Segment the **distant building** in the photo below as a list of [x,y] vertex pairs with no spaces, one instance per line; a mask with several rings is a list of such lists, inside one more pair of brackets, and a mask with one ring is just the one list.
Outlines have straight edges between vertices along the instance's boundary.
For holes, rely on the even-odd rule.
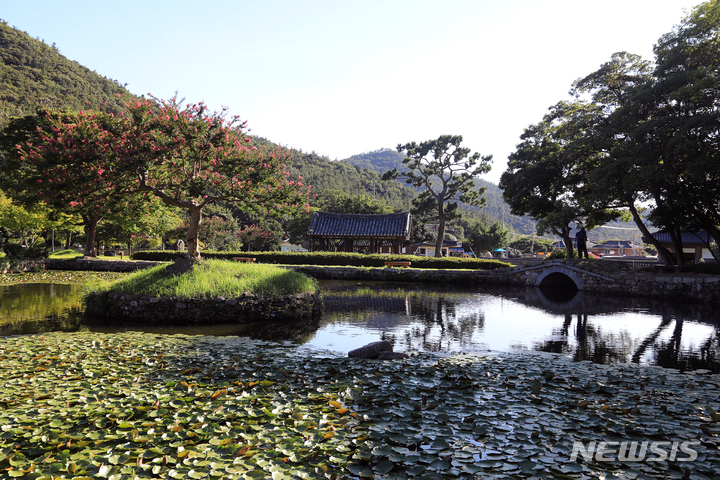
[[629,241],[608,241],[601,244],[596,244],[591,247],[588,245],[588,251],[599,256],[620,256],[633,255],[638,252],[638,247]]
[[389,214],[342,214],[326,212],[317,212],[314,216],[308,232],[310,239],[310,251],[356,252],[370,254],[380,253],[395,254],[401,254],[404,242],[409,240],[411,232],[411,216],[409,212]]
[[[713,240],[705,230],[695,232],[683,232],[681,235],[683,250],[683,258],[685,262],[698,262],[702,259],[704,261],[714,261],[714,258],[708,247]],[[671,253],[675,253],[675,248],[668,232],[659,232],[651,233],[655,239],[664,247],[668,249]]]
[[[422,243],[415,243],[404,248],[404,253],[412,255],[431,257],[435,257],[436,246],[434,242],[424,242]],[[452,240],[444,240],[442,247],[442,257],[465,257],[469,256],[465,251],[461,242]]]

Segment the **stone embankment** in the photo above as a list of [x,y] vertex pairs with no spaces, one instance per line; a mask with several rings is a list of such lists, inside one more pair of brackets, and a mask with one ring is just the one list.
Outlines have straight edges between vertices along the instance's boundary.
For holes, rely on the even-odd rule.
[[151,268],[164,262],[144,261],[114,260],[104,260],[87,258],[61,259],[49,259],[44,261],[46,271],[47,270],[96,271],[129,272],[141,269]]
[[681,273],[658,273],[640,270],[608,261],[560,261],[545,261],[541,265],[521,266],[492,270],[440,270],[401,268],[325,267],[305,266],[286,266],[316,278],[351,280],[394,281],[473,284],[487,286],[508,285],[529,286],[552,285],[551,275],[567,277],[581,291],[604,293],[622,296],[658,297],[672,300],[713,303],[720,304],[720,277],[714,275]]
[[[720,277],[715,275],[684,273],[660,273],[632,268],[616,262],[599,260],[584,261],[576,260],[557,260],[493,270],[460,270],[313,266],[285,266],[319,279],[454,283],[494,286],[506,284],[524,286],[537,286],[551,283],[553,277],[568,277],[581,291],[605,293],[621,296],[635,296],[663,298],[673,300],[712,303],[720,304]],[[75,260],[47,260],[44,268],[51,269],[128,271],[155,266],[161,262],[116,261],[79,259]]]
[[143,295],[124,295],[117,293],[108,293],[91,295],[86,300],[86,312],[94,316],[99,316],[117,320],[145,321],[151,323],[196,324],[210,322],[250,323],[259,321],[293,319],[318,315],[321,311],[321,300],[315,292],[266,298],[247,292],[238,298],[225,298],[220,296],[212,298],[198,298],[158,297]]

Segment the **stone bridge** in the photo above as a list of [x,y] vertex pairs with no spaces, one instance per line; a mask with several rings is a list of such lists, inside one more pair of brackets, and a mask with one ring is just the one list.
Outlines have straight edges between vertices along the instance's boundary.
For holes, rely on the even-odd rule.
[[512,274],[525,286],[575,288],[580,291],[602,291],[606,290],[617,281],[615,278],[586,269],[566,263],[551,262],[543,264],[511,269]]

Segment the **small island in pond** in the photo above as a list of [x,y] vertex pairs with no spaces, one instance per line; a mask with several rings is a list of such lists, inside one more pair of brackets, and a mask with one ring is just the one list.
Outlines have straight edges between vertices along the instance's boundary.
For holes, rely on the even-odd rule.
[[86,314],[116,320],[137,320],[159,323],[171,322],[180,324],[229,322],[248,323],[264,320],[279,320],[313,316],[320,314],[321,304],[315,280],[303,274],[276,266],[240,263],[221,260],[206,260],[192,264],[187,268],[182,268],[182,259],[169,266],[163,265],[139,271],[121,280],[103,285],[85,295]]

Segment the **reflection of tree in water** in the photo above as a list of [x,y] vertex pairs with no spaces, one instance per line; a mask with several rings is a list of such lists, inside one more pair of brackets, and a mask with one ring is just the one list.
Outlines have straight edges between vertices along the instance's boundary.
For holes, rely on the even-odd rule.
[[553,339],[536,343],[533,350],[570,355],[576,361],[590,360],[595,363],[608,364],[628,362],[633,348],[633,340],[625,331],[618,334],[604,332],[601,328],[588,323],[588,314],[577,314],[577,321],[576,326],[572,333],[575,339],[575,345],[571,344],[570,328],[574,317],[570,314],[565,314],[562,326],[558,329],[553,329]]
[[720,366],[718,366],[720,342],[718,341],[717,328],[712,336],[706,340],[703,344],[698,347],[691,345],[682,350],[681,345],[682,328],[684,322],[682,318],[675,319],[675,326],[672,336],[669,340],[654,341],[652,350],[655,364],[660,366],[682,370],[690,370],[705,369],[710,370],[714,373],[720,373]]
[[402,333],[406,350],[437,351],[473,346],[472,338],[484,329],[485,318],[483,313],[478,311],[464,315],[458,315],[457,307],[461,300],[441,295],[428,296],[420,294],[410,297],[411,314],[414,320],[420,323]]
[[[641,363],[648,352],[654,360],[655,365],[683,370],[706,369],[720,373],[720,344],[717,333],[717,326],[714,334],[698,347],[690,345],[682,349],[682,333],[684,322],[683,316],[676,317],[665,310],[662,315],[659,325],[641,341],[634,340],[626,330],[619,334],[604,333],[602,329],[588,323],[588,314],[577,314],[577,323],[571,334],[570,329],[574,320],[572,314],[565,314],[562,326],[553,330],[552,340],[535,343],[534,349],[539,351],[569,355],[576,361],[590,360],[595,363],[609,364],[620,363]],[[664,340],[659,337],[674,324],[670,340]],[[571,341],[574,335],[575,346]]]

